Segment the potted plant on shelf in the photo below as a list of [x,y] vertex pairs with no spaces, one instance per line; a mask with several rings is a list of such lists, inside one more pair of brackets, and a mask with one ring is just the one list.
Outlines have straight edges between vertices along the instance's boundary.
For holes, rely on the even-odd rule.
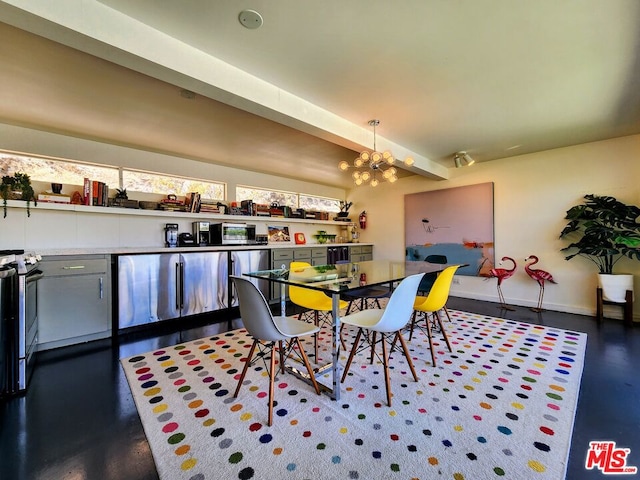
[[628,274],[613,274],[614,265],[623,257],[640,260],[640,208],[636,206],[623,204],[613,197],[588,194],[584,196],[584,203],[573,207],[568,210],[565,217],[569,222],[561,232],[559,237],[574,241],[560,251],[571,253],[565,257],[565,261],[580,256],[592,261],[599,269],[599,284],[603,290],[603,297],[607,300],[621,303],[625,301],[626,290],[633,290],[633,276]]
[[3,176],[0,185],[0,196],[2,196],[3,202],[3,215],[6,219],[7,209],[7,200],[12,199],[25,200],[27,203],[27,213],[30,217],[30,203],[32,200],[37,207],[37,202],[35,193],[31,185],[30,177],[26,174],[17,172],[12,176],[8,175]]
[[353,203],[353,202],[340,201],[340,212],[338,213],[338,217],[343,218],[344,218],[348,217],[349,213],[349,209],[350,209]]

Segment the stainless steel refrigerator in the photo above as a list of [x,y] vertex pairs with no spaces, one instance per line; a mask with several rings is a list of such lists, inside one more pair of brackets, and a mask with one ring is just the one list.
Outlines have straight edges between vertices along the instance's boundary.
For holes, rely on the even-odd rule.
[[119,256],[117,260],[118,328],[123,328],[214,311],[225,307],[218,295],[222,283],[227,281],[226,276],[220,279],[219,270],[221,259],[226,262],[227,252],[195,252],[191,253],[130,255]]

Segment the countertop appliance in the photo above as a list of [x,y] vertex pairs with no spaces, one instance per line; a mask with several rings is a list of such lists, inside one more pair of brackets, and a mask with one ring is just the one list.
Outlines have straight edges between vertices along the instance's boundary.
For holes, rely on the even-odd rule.
[[196,240],[192,234],[187,232],[183,233],[178,234],[178,246],[183,247],[193,246],[197,246]]
[[178,243],[178,224],[172,223],[167,223],[165,226],[165,247],[177,247]]
[[256,244],[256,225],[254,225],[243,223],[235,223],[226,222],[222,223],[210,224],[211,243],[214,245],[251,245]]
[[195,239],[196,245],[203,246],[207,246],[211,244],[210,237],[210,222],[204,221],[198,221],[192,223],[193,229],[193,235]]
[[17,291],[13,298],[16,303],[15,318],[9,321],[5,343],[7,347],[6,390],[7,394],[21,393],[25,391],[35,363],[35,354],[38,336],[38,316],[37,283],[44,275],[39,266],[41,256],[32,252],[26,253],[22,250],[8,250],[0,253],[4,267],[8,266],[14,268],[17,273]]

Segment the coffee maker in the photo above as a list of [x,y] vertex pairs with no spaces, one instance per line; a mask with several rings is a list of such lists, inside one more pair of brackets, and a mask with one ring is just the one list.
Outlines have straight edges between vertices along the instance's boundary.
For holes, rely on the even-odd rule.
[[210,229],[210,222],[202,221],[192,222],[193,228],[193,235],[196,242],[199,246],[206,246],[211,244]]

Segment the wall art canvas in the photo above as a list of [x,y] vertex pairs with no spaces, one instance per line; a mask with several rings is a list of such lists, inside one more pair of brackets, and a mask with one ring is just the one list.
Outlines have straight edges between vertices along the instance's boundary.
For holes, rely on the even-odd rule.
[[290,242],[291,240],[289,230],[289,226],[273,225],[268,225],[268,242],[271,243]]
[[458,274],[472,276],[489,276],[489,270],[495,266],[494,240],[493,182],[405,195],[405,233],[406,261],[425,261],[429,255],[445,255],[448,263],[469,264],[459,269]]

